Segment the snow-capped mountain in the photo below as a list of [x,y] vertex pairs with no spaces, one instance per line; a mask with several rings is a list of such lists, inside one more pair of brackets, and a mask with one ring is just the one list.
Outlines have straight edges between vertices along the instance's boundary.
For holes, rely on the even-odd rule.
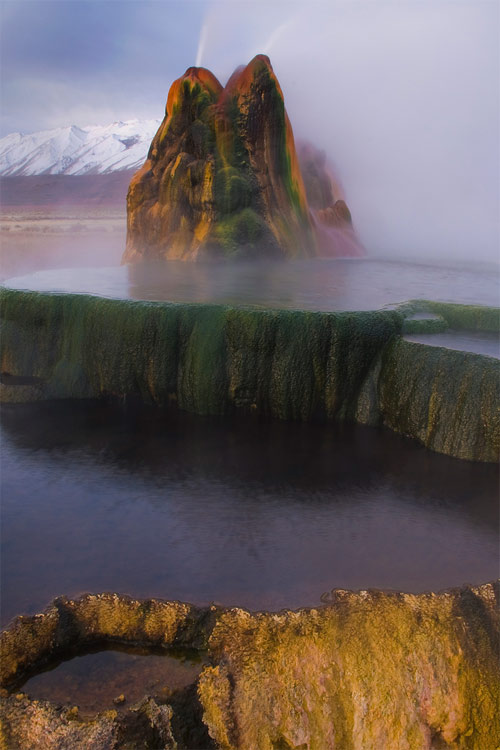
[[0,140],[0,176],[21,176],[51,174],[81,175],[88,174],[104,174],[121,170],[136,169],[144,162],[152,139],[160,124],[161,120],[130,120],[125,122],[116,122],[106,126],[91,126],[83,128],[72,126],[36,132],[29,134],[11,133]]

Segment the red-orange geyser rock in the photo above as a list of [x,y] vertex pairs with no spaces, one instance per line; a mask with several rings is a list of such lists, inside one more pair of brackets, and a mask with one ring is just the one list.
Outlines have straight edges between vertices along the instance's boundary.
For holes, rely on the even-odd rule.
[[[283,94],[268,57],[259,54],[246,66],[235,71],[224,88],[209,70],[193,67],[173,83],[168,94],[165,117],[152,142],[146,162],[131,180],[127,201],[127,245],[123,260],[129,262],[163,258],[189,260],[216,258],[309,257],[319,255],[357,255],[360,251],[352,226],[349,210],[343,201],[335,200],[334,182],[312,146],[304,151],[306,170],[302,172],[289,119],[285,110]],[[324,194],[319,204],[316,199],[318,181]]]

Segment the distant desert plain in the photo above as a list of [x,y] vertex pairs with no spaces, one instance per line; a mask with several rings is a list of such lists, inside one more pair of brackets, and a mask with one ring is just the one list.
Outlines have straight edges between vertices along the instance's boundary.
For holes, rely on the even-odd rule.
[[103,175],[52,175],[5,177],[0,178],[0,280],[50,268],[118,265],[124,251],[126,235],[126,194],[133,170],[125,170]]

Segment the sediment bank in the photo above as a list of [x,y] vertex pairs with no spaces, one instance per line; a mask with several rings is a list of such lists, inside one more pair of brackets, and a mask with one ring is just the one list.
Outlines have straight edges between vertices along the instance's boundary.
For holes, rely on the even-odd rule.
[[[112,594],[87,595],[77,600],[57,599],[42,615],[17,618],[2,636],[2,715],[5,747],[85,748],[216,748],[250,750],[349,748],[426,749],[446,747],[473,750],[495,748],[500,740],[500,723],[497,709],[500,698],[498,585],[488,584],[435,594],[417,595],[336,590],[325,596],[331,602],[319,608],[275,613],[250,613],[242,609],[206,608],[158,600],[139,601]],[[92,718],[80,718],[77,707],[55,707],[48,702],[31,700],[16,687],[20,679],[63,655],[110,643],[129,643],[161,647],[182,646],[203,650],[207,660],[196,683],[160,703],[150,697],[125,712],[106,711]]]

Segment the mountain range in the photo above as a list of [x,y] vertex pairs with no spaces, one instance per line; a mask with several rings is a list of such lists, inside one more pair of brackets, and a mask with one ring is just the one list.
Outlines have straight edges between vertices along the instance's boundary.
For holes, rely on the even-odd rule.
[[26,134],[12,133],[0,139],[0,176],[63,175],[81,175],[104,174],[125,170],[136,170],[144,163],[151,141],[162,120],[139,120],[135,119],[106,125],[89,126],[81,128],[74,125]]

